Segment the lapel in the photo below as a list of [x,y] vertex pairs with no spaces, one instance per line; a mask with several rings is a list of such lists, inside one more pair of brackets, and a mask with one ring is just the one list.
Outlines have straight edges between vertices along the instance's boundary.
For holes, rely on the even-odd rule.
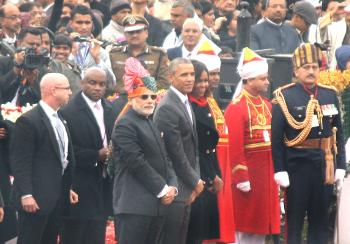
[[[168,92],[169,96],[169,98],[176,103],[175,106],[179,108],[182,112],[184,116],[187,120],[190,125],[192,124],[191,119],[192,118],[190,118],[185,105],[175,93],[170,89]],[[195,142],[197,146],[197,142],[196,123],[196,119],[192,109],[190,105],[192,115],[193,125],[189,127],[193,128],[191,129],[193,138],[195,141]]]
[[61,160],[60,156],[59,147],[55,133],[51,123],[49,119],[40,105],[39,103],[37,106],[43,122],[46,127],[50,138],[55,152],[57,157],[58,157],[59,161]]
[[[90,122],[94,128],[93,134],[97,141],[99,145],[101,145],[103,144],[102,139],[100,133],[100,129],[97,122],[95,117],[93,113],[88,105],[82,96],[82,92],[81,92],[77,94],[75,103],[76,102],[78,109],[79,110],[83,113],[86,114],[90,121]],[[87,122],[89,121],[84,121]]]

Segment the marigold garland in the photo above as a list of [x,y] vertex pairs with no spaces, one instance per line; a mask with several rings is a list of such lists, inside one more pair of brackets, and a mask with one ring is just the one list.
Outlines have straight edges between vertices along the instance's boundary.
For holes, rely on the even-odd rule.
[[350,70],[346,70],[342,72],[338,70],[330,71],[332,70],[327,70],[325,71],[321,71],[320,74],[318,82],[321,84],[329,86],[334,86],[340,93],[344,91],[346,88],[350,86]]

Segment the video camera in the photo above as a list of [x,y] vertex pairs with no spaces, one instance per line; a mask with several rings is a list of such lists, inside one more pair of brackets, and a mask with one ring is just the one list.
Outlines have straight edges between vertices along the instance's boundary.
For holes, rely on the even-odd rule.
[[36,53],[36,49],[31,47],[29,48],[21,48],[16,50],[16,52],[26,51],[25,52],[24,61],[22,65],[23,69],[32,69],[39,68],[45,66],[46,66],[49,64],[50,60],[49,54],[47,50],[42,51],[38,54]]
[[72,40],[75,42],[90,42],[91,40],[91,38],[82,36],[77,36]]

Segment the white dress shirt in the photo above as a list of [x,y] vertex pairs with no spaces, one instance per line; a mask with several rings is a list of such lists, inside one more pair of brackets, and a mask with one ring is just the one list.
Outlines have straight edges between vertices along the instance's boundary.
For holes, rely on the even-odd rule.
[[99,127],[100,131],[101,138],[103,142],[103,146],[106,147],[108,146],[107,141],[106,131],[104,121],[104,112],[103,107],[101,101],[101,99],[96,102],[89,99],[82,91],[82,95],[87,104],[91,110],[94,116]]
[[[60,139],[58,133],[56,129],[56,123],[62,123],[63,128],[65,128],[65,127],[62,121],[57,119],[57,111],[56,111],[53,109],[46,103],[42,100],[40,100],[39,103],[42,108],[49,119],[55,133],[56,139],[58,142],[59,143],[60,143]],[[64,160],[67,160],[68,154],[68,135],[66,130],[64,130]],[[66,164],[65,166],[67,166]]]

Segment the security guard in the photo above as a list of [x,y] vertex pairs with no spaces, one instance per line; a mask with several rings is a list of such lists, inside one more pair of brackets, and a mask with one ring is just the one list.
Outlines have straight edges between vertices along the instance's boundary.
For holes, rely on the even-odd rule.
[[294,73],[298,81],[278,89],[274,93],[274,101],[272,117],[272,150],[275,169],[275,180],[282,187],[287,188],[287,207],[286,211],[287,221],[287,234],[288,244],[300,244],[305,214],[307,213],[308,221],[308,243],[315,243],[320,244],[327,243],[328,234],[328,211],[334,182],[340,187],[343,181],[345,173],[345,153],[340,110],[336,89],[331,87],[322,85],[317,83],[322,54],[318,48],[308,43],[302,45],[295,50],[293,57]]
[[127,43],[127,45],[112,49],[110,53],[110,58],[113,71],[116,77],[117,87],[117,92],[124,92],[123,78],[126,59],[130,57],[136,57],[156,80],[157,84],[159,90],[164,89],[168,89],[170,85],[169,81],[167,80],[168,68],[168,58],[166,52],[160,48],[148,45],[146,41],[148,36],[148,28],[149,24],[144,17],[136,15],[129,15],[124,18],[122,22]]

